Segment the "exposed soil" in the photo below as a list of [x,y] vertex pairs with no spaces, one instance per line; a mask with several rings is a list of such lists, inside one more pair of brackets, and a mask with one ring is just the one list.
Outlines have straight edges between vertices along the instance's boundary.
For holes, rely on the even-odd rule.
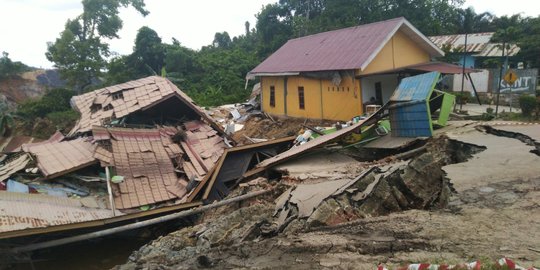
[[46,83],[41,81],[37,78],[43,77],[46,78],[47,74],[45,70],[37,70],[35,71],[25,72],[19,76],[15,76],[11,78],[3,79],[5,80],[0,81],[0,94],[6,96],[8,101],[14,103],[19,104],[24,101],[28,99],[36,98],[42,96],[45,92],[49,84],[43,84]]
[[281,119],[277,117],[273,117],[274,122],[268,118],[263,118],[256,116],[248,119],[244,124],[244,128],[233,134],[233,139],[241,145],[252,143],[245,136],[252,138],[263,139],[274,139],[298,135],[303,128],[303,124],[313,127],[318,126],[324,126],[326,127],[334,125],[337,121],[319,120],[314,120],[310,119],[308,120],[300,118],[293,118]]

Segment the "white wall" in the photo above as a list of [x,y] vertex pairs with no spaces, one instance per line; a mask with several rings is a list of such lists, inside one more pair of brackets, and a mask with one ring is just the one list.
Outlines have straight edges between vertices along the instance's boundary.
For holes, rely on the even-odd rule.
[[393,74],[389,75],[378,75],[365,77],[361,78],[362,100],[364,103],[369,101],[371,97],[376,97],[375,92],[375,82],[381,82],[382,90],[382,98],[383,96],[382,104],[384,104],[388,101],[398,85],[397,80],[397,74]]
[[[473,81],[476,88],[476,91],[480,93],[484,93],[488,91],[489,79],[489,70],[482,70],[482,72],[475,73],[471,73],[471,77]],[[461,86],[462,74],[455,74],[453,80],[453,87],[452,91],[458,92],[461,91]],[[464,90],[469,92],[474,93],[471,83],[466,75],[464,82]]]

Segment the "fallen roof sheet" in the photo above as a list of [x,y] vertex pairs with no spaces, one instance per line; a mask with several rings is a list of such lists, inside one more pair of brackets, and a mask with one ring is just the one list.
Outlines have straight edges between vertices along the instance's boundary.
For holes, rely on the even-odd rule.
[[74,128],[70,131],[69,135],[91,131],[93,126],[102,126],[106,120],[118,119],[134,112],[147,109],[169,98],[177,98],[219,132],[224,134],[222,128],[210,118],[206,114],[201,108],[197,106],[191,98],[184,93],[175,85],[167,79],[158,76],[149,77],[99,89],[79,96],[74,96],[71,100],[72,107],[76,110],[80,112],[81,116]]
[[311,150],[316,149],[332,142],[336,141],[353,132],[359,131],[361,127],[375,123],[379,120],[389,104],[387,103],[376,112],[367,118],[359,122],[330,134],[318,137],[301,145],[292,148],[273,157],[267,159],[258,164],[255,168],[245,173],[243,177],[249,177],[287,160],[303,154]]
[[82,203],[78,200],[39,194],[29,194],[10,192],[0,192],[0,233],[12,231],[23,230],[75,223],[104,219],[109,218],[113,216],[111,211],[107,209],[92,208],[84,207]]
[[357,75],[357,78],[367,77],[376,75],[395,74],[406,72],[414,73],[415,72],[431,72],[436,71],[442,74],[453,74],[472,73],[483,72],[479,69],[465,68],[464,71],[462,66],[452,64],[443,62],[426,62],[428,63],[423,63],[406,66],[380,72]]
[[29,163],[31,159],[30,158],[27,154],[23,154],[19,156],[5,162],[3,163],[5,164],[0,165],[0,182],[1,182],[7,179],[13,174],[25,168],[28,163]]
[[400,83],[394,92],[389,101],[395,102],[412,101],[418,101],[425,100],[429,99],[436,83],[437,83],[440,73],[436,72],[427,73],[415,76],[404,78]]
[[36,157],[37,161],[37,166],[45,178],[53,178],[88,166],[98,161],[93,157],[96,146],[90,142],[89,142],[87,138],[79,138],[71,141],[55,142],[43,142],[23,145],[23,151],[30,153]]

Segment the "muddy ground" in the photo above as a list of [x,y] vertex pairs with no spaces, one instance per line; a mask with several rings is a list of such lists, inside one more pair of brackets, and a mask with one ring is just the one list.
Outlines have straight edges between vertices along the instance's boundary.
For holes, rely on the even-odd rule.
[[[386,214],[382,216],[366,215],[353,221],[323,226],[306,226],[306,222],[300,219],[293,220],[282,232],[274,233],[261,223],[272,219],[275,204],[270,197],[256,199],[209,213],[201,224],[181,230],[163,237],[134,252],[126,263],[116,269],[302,269],[374,269],[379,262],[392,267],[410,262],[457,263],[475,260],[490,261],[504,257],[510,258],[523,266],[540,266],[540,157],[535,151],[538,142],[488,133],[477,123],[455,123],[437,133],[482,149],[465,155],[466,160],[455,154],[459,163],[447,164],[441,168],[445,173],[452,190],[445,208],[414,209]],[[272,182],[262,188],[275,187],[275,196],[286,189],[281,182]],[[258,186],[244,186],[235,193],[248,192]],[[536,132],[540,126],[531,126],[529,130]]]
[[244,124],[244,128],[233,134],[233,139],[241,145],[252,143],[245,136],[258,139],[276,139],[291,136],[297,136],[303,124],[313,127],[319,126],[328,127],[333,125],[337,122],[333,121],[317,120],[298,118],[292,118],[282,119],[277,117],[271,118],[254,116],[249,118]]

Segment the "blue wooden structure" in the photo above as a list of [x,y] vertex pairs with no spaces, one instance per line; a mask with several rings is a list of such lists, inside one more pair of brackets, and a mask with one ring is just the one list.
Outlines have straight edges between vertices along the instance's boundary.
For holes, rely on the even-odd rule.
[[[395,91],[390,99],[390,103],[388,107],[392,134],[393,137],[430,137],[433,133],[433,124],[445,125],[454,102],[455,96],[433,89],[438,81],[440,76],[440,72],[431,72],[415,76],[404,78]],[[434,122],[432,119],[432,114],[439,110],[438,117]]]

